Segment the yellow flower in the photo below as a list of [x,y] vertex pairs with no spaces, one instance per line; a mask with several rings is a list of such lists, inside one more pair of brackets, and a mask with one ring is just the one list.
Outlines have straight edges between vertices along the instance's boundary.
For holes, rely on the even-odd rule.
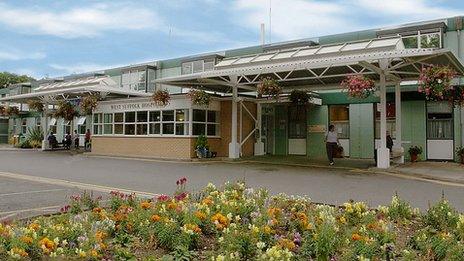
[[343,224],[347,224],[345,223],[347,222],[345,217],[344,216],[340,216],[342,217],[339,217],[339,222]]
[[283,238],[278,241],[279,245],[283,248],[285,248],[291,251],[293,251],[296,247],[295,243],[292,241],[288,239]]
[[40,227],[40,225],[39,224],[34,222],[35,223],[31,223],[29,226],[29,229],[31,229],[35,231],[37,231]]
[[100,242],[104,240],[107,235],[107,233],[102,231],[98,231],[95,233],[95,237],[98,242]]
[[54,241],[51,240],[46,237],[45,237],[39,241],[39,245],[42,249],[44,253],[48,254],[50,251],[54,249],[56,245]]
[[93,248],[90,252],[90,255],[93,257],[98,257],[98,252],[94,249]]

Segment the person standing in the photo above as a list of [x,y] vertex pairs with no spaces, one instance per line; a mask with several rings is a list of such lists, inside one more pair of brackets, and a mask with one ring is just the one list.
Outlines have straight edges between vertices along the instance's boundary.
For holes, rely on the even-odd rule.
[[337,149],[339,142],[337,134],[335,131],[335,126],[331,124],[330,126],[329,124],[329,128],[325,138],[326,140],[326,145],[327,155],[329,162],[330,165],[334,165],[333,156],[334,158],[335,150]]
[[74,130],[73,139],[74,144],[74,148],[77,149],[79,148],[79,135],[77,131],[78,130]]
[[90,150],[91,135],[90,130],[91,129],[87,129],[86,133],[85,134],[85,149],[86,151]]

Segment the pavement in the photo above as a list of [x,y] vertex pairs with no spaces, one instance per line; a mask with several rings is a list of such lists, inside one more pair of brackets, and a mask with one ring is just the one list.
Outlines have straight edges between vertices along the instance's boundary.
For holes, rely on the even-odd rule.
[[[223,162],[217,161],[204,162],[202,161],[188,162],[89,156],[84,154],[71,154],[62,152],[20,151],[0,151],[0,182],[0,198],[0,212],[9,215],[14,211],[21,213],[35,206],[46,208],[65,204],[71,194],[85,190],[106,194],[113,189],[149,197],[159,194],[171,194],[176,189],[175,181],[182,177],[187,177],[189,191],[198,191],[211,182],[219,186],[228,181],[244,180],[249,186],[256,188],[267,188],[271,194],[284,193],[292,195],[308,196],[315,202],[339,205],[349,200],[363,201],[374,207],[387,204],[391,201],[392,195],[396,194],[423,210],[441,198],[442,194],[459,210],[464,212],[464,184],[406,177],[393,173],[384,174],[372,172],[367,169],[353,169],[281,165],[240,161]],[[41,191],[36,193],[11,194],[31,191]]]
[[393,173],[398,173],[403,175],[407,175],[411,177],[417,177],[432,180],[436,180],[446,182],[450,182],[455,183],[464,184],[464,165],[453,162],[432,162],[426,161],[424,162],[406,163],[402,165],[394,166],[387,171]]

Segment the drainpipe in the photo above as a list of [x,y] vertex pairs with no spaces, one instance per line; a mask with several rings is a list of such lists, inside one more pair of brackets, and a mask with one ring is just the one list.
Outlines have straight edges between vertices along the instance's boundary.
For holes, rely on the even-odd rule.
[[[463,17],[459,16],[455,18],[455,23],[457,27],[457,54],[459,59],[462,60],[463,58],[461,52],[461,33],[463,25],[463,20],[462,22]],[[464,108],[460,108],[460,116],[461,142],[461,146],[464,146]],[[461,85],[461,77],[459,77],[458,82],[459,85]]]

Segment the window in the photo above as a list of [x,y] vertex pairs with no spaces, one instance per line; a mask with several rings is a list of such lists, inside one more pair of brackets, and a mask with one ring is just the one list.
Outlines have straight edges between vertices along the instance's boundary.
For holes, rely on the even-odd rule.
[[51,133],[52,131],[55,135],[57,132],[57,125],[56,127],[57,122],[55,118],[51,118],[50,121],[49,125],[50,131]]
[[84,135],[86,132],[86,117],[80,117],[78,120],[77,126],[78,134]]
[[206,71],[210,71],[214,69],[215,59],[213,58],[209,58],[209,59],[190,61],[182,63],[181,74],[189,74],[202,72]]
[[103,124],[102,115],[101,113],[98,113],[93,115],[93,134],[96,135],[101,135],[103,131],[103,127],[102,122]]
[[122,86],[124,88],[126,88],[132,90],[141,91],[145,91],[146,89],[146,81],[147,77],[146,73],[146,69],[142,68],[144,69],[135,69],[123,72],[121,80]]
[[[386,110],[387,121],[386,128],[392,139],[396,138],[396,110],[395,103],[393,102],[389,102],[386,104],[387,112]],[[379,107],[379,103],[375,104],[375,139],[380,139],[380,112]]]
[[106,113],[104,114],[103,115],[103,124],[104,122],[103,129],[103,134],[113,134],[113,114],[111,113]]
[[39,130],[41,130],[41,117],[35,117],[36,128]]
[[429,33],[425,32],[418,32],[417,34],[405,36],[402,37],[403,43],[406,49],[407,48],[440,48],[442,47],[441,38],[441,32],[432,32],[431,34],[429,30]]
[[63,136],[69,133],[70,135],[71,133],[71,122],[66,120],[64,120],[63,123]]
[[437,140],[443,139],[450,140],[454,138],[453,131],[453,120],[452,107],[448,103],[444,102],[428,102],[427,105],[427,138]]
[[124,134],[124,113],[114,113],[114,134],[116,134],[120,135]]
[[343,139],[349,139],[349,106],[347,105],[333,105],[328,108],[330,108],[329,115],[329,122],[335,126],[335,130],[338,134],[338,138]]
[[306,138],[306,109],[305,107],[297,106],[291,106],[288,108],[289,126],[289,131],[288,135],[290,139],[299,139]]
[[25,118],[24,117],[21,121],[21,133],[23,134],[27,134],[27,119]]
[[217,111],[201,110],[195,109],[193,110],[192,135],[197,135],[218,136],[219,134],[219,116]]
[[112,134],[117,135],[189,135],[189,109],[178,109],[176,110],[152,111],[140,111],[134,112],[94,114],[94,127],[95,133],[110,135]]

